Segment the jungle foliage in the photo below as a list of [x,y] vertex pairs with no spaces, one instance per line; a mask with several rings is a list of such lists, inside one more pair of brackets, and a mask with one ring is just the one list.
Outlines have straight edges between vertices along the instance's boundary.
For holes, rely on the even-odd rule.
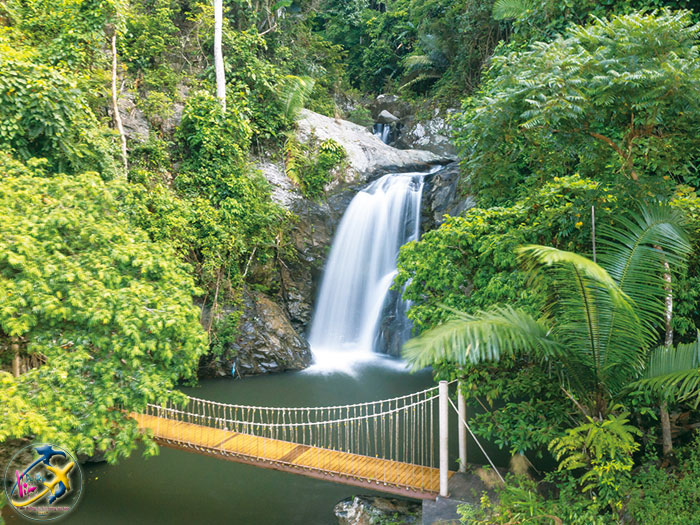
[[136,228],[121,211],[116,196],[125,191],[121,182],[106,183],[95,173],[51,175],[39,167],[23,169],[16,165],[13,173],[0,176],[0,292],[4,299],[0,314],[0,343],[3,362],[16,356],[37,355],[48,364],[14,378],[2,371],[0,439],[33,435],[41,440],[64,443],[80,453],[91,454],[96,450],[105,451],[109,460],[130,454],[140,433],[126,412],[143,410],[147,403],[175,396],[170,390],[181,379],[194,380],[197,361],[206,349],[206,340],[192,296],[198,293],[188,269],[167,244],[151,242],[145,231]]
[[[526,453],[530,458],[552,455],[560,469],[544,478],[556,484],[558,493],[543,497],[532,482],[511,480],[503,489],[499,505],[483,499],[481,511],[464,509],[466,519],[486,523],[618,523],[636,512],[632,497],[647,480],[629,476],[644,463],[645,472],[661,472],[655,461],[666,409],[673,420],[698,421],[700,350],[698,339],[697,257],[700,252],[697,191],[697,95],[691,95],[700,85],[697,75],[699,29],[694,12],[666,10],[639,12],[634,9],[661,5],[628,3],[605,4],[496,1],[493,16],[512,25],[509,41],[496,48],[477,91],[466,99],[454,125],[464,173],[464,189],[477,195],[477,206],[456,217],[446,217],[442,226],[401,249],[396,287],[405,286],[405,297],[413,301],[409,313],[420,336],[406,344],[404,355],[418,367],[433,363],[441,378],[460,378],[468,401],[482,408],[470,421],[474,431],[513,453]],[[662,500],[645,500],[647,520]],[[681,509],[698,507],[684,494],[677,500]],[[689,432],[675,430],[674,441],[687,444]],[[680,473],[668,483],[685,482],[686,473]],[[697,442],[679,456],[693,455]]]
[[[401,249],[396,288],[404,287],[417,338],[406,353],[417,364],[433,364],[439,377],[460,379],[469,402],[480,409],[471,422],[473,431],[512,453],[558,462],[559,469],[544,476],[558,488],[544,497],[534,482],[515,478],[502,489],[499,504],[484,498],[481,510],[465,511],[470,519],[488,523],[611,523],[628,516],[643,523],[691,523],[697,514],[698,442],[689,437],[698,420],[698,329],[700,325],[700,206],[698,177],[700,74],[698,7],[692,0],[559,1],[549,0],[295,0],[225,1],[223,35],[228,107],[224,113],[214,95],[213,6],[200,0],[7,0],[0,4],[0,297],[0,366],[9,370],[14,356],[35,356],[45,364],[16,378],[0,371],[0,439],[31,434],[87,454],[104,450],[112,462],[143,440],[149,453],[155,448],[118,409],[139,410],[149,401],[166,399],[177,382],[194,380],[201,355],[218,353],[236,336],[245,286],[277,292],[275,269],[293,218],[271,200],[269,183],[252,167],[252,156],[284,158],[287,174],[308,198],[321,199],[332,174],[343,168],[345,153],[332,139],[301,145],[292,137],[293,119],[302,106],[335,118],[342,115],[338,102],[350,100],[349,117],[367,126],[372,116],[358,100],[387,91],[421,103],[462,107],[453,121],[463,172],[462,190],[474,194],[477,205]],[[118,138],[112,124],[110,35],[117,37],[119,92],[123,114],[142,112],[149,129],[128,143],[128,174],[118,166]],[[678,456],[658,460],[661,405],[670,412]],[[670,323],[664,323],[669,289],[674,300]],[[638,266],[630,274],[620,269],[625,255]],[[229,316],[215,320],[224,305]],[[585,313],[600,322],[584,324]]]

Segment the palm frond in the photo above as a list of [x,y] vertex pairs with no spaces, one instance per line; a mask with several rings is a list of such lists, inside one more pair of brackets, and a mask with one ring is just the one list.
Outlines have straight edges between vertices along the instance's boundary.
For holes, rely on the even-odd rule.
[[680,344],[673,348],[669,348],[664,346],[657,348],[650,354],[648,364],[640,380],[632,384],[634,389],[650,391],[661,397],[670,398],[676,401],[690,401],[696,408],[700,403],[700,333],[697,341],[689,344]]
[[542,359],[558,356],[563,349],[550,335],[550,329],[546,321],[536,319],[522,311],[507,307],[498,307],[476,314],[456,313],[457,318],[429,330],[419,336],[408,341],[403,347],[403,356],[415,371],[431,364],[443,361],[449,361],[461,364],[489,361],[498,361],[502,355],[512,355],[518,353],[534,355]]
[[290,120],[295,118],[298,113],[303,107],[311,93],[315,84],[314,78],[306,77],[301,77],[293,75],[286,75],[278,90],[280,98],[283,104],[284,116]]
[[424,68],[429,68],[433,67],[434,63],[430,56],[426,55],[412,55],[407,57],[404,61],[404,65],[407,69]]
[[[548,297],[547,316],[556,321],[552,335],[567,348],[566,359],[562,364],[569,379],[583,389],[595,388],[614,392],[620,389],[642,369],[644,362],[644,341],[639,332],[640,321],[635,312],[635,305],[604,268],[587,258],[577,254],[545,246],[531,245],[517,249],[532,285],[543,288]],[[613,319],[617,323],[614,327],[614,337],[610,337],[613,327]],[[587,372],[589,378],[577,377]]]
[[600,262],[623,291],[633,300],[648,341],[647,346],[653,345],[664,318],[666,292],[664,274],[670,270],[673,274],[685,266],[687,257],[691,250],[691,245],[684,228],[684,218],[681,212],[666,204],[659,203],[642,207],[639,212],[629,217],[620,217],[616,227],[609,226],[601,228],[600,251]]
[[493,6],[492,14],[494,19],[499,20],[518,19],[523,18],[532,6],[531,0],[496,0]]

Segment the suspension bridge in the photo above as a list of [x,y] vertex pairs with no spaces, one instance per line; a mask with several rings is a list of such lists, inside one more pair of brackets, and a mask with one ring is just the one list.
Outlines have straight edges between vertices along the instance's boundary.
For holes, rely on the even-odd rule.
[[458,408],[449,397],[449,384],[443,380],[438,386],[414,393],[390,399],[340,406],[314,407],[267,407],[227,404],[190,397],[184,406],[149,404],[145,412],[133,415],[142,430],[149,430],[160,445],[229,460],[416,498],[429,499],[448,495],[448,481],[454,472],[449,470],[448,448],[449,404],[458,414],[460,470],[466,467],[466,407],[462,396],[458,395]]

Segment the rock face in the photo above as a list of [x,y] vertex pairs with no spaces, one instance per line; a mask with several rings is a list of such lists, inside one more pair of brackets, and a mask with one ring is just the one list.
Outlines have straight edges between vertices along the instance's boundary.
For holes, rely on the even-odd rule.
[[421,504],[413,501],[395,498],[383,498],[371,496],[355,496],[341,501],[335,506],[334,511],[340,525],[368,525],[391,524],[419,524],[422,520]]
[[460,175],[459,164],[454,162],[427,178],[424,191],[421,228],[423,232],[437,228],[444,220],[444,215],[456,216],[474,206],[476,202],[472,196],[462,196],[459,187]]
[[[136,105],[134,101],[134,93],[128,92],[120,95],[118,101],[118,110],[123,123],[125,133],[128,139],[143,142],[148,140],[150,132],[150,125],[145,115]],[[110,113],[112,112],[110,106]]]
[[321,141],[331,138],[343,146],[347,153],[349,168],[343,179],[336,183],[367,182],[385,173],[415,171],[424,170],[435,164],[444,164],[449,160],[432,152],[417,150],[400,150],[387,145],[371,133],[368,129],[348,121],[330,118],[305,109],[300,112],[300,117],[297,122],[299,140],[307,141],[313,133]]
[[308,344],[293,328],[284,310],[270,298],[261,293],[248,290],[244,293],[244,310],[235,342],[229,344],[222,356],[208,366],[215,369],[215,375],[229,376],[235,371],[235,376],[241,376],[303,369],[310,364],[312,357]]
[[443,113],[437,107],[433,112],[431,118],[423,120],[418,120],[412,116],[402,120],[401,132],[397,140],[395,145],[400,148],[416,148],[430,151],[438,155],[456,160],[457,156],[456,149],[451,141],[452,130],[447,118],[458,110],[450,109]]
[[286,174],[283,166],[279,164],[266,159],[261,159],[254,163],[255,168],[259,170],[270,184],[272,191],[271,196],[272,200],[287,210],[291,210],[294,204],[304,199],[298,188],[292,182]]

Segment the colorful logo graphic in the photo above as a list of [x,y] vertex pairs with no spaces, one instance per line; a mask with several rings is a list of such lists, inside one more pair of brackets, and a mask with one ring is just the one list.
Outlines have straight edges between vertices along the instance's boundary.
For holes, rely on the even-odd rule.
[[[69,513],[78,503],[83,487],[82,473],[78,463],[72,455],[63,448],[48,444],[26,446],[15,454],[7,467],[5,474],[5,489],[8,503],[23,517],[42,521],[55,520]],[[34,456],[32,461],[26,460],[29,455]]]

